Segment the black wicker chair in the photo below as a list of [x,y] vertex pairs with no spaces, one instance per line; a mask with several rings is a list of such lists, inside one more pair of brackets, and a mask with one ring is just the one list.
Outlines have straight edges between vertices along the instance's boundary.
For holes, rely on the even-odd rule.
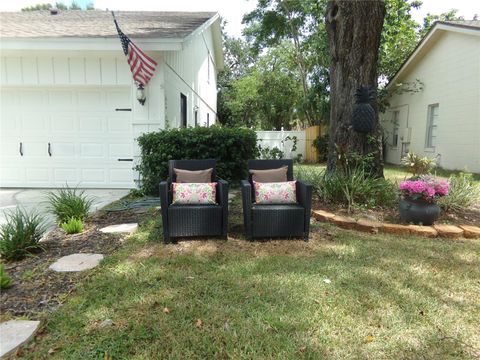
[[[297,204],[255,204],[254,197],[252,177],[249,173],[249,180],[244,180],[241,182],[243,206],[244,223],[247,239],[260,238],[289,237],[301,237],[307,242],[309,237],[310,215],[311,211],[312,189],[311,185],[297,180],[296,186]],[[281,160],[248,160],[248,169],[265,170],[279,168],[283,166],[288,166],[287,177],[287,181],[293,181],[293,161],[288,159]]]
[[[220,236],[227,239],[228,213],[228,182],[218,179],[215,170],[216,160],[212,159],[206,160],[169,160],[169,179],[160,183],[160,195],[164,242],[169,243],[173,238],[194,236],[198,237],[215,236]],[[172,204],[172,197],[171,184],[176,181],[176,175],[173,168],[195,171],[213,168],[212,182],[218,182],[217,189],[216,200],[217,204],[209,205]]]

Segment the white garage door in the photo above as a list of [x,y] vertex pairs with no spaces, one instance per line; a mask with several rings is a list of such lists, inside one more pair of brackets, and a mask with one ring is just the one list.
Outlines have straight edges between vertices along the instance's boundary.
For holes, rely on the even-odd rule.
[[131,112],[118,110],[131,108],[132,104],[130,89],[126,87],[97,87],[93,88],[67,87],[29,88],[3,88],[1,92],[0,144],[0,187],[57,187],[66,185],[93,188],[97,187],[128,188],[133,187],[132,152],[133,142]]

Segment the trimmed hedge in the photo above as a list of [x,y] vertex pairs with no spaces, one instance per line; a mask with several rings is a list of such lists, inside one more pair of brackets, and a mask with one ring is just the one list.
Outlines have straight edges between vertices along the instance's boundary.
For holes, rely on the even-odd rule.
[[140,173],[142,180],[142,190],[149,194],[157,194],[160,181],[165,180],[168,175],[168,160],[175,159],[207,159],[212,158],[217,159],[217,173],[220,178],[233,182],[246,178],[247,172],[247,160],[256,158],[258,152],[256,135],[255,131],[244,128],[225,128],[214,126],[210,127],[199,127],[163,130],[159,132],[147,133],[137,138],[141,151],[141,160],[136,169]]

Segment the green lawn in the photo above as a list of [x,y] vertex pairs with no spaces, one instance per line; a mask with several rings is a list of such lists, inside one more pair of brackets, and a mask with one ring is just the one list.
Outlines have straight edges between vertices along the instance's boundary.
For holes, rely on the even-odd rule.
[[[102,359],[106,353],[116,359],[236,359],[469,359],[480,356],[480,302],[480,242],[476,240],[452,240],[413,238],[357,233],[318,223],[313,225],[310,243],[293,240],[249,243],[242,236],[240,201],[237,196],[231,208],[230,240],[183,241],[176,245],[164,246],[161,242],[161,226],[158,216],[148,215],[137,233],[130,238],[119,252],[105,260],[50,319],[37,343],[34,353],[24,355],[31,358],[51,357],[61,359]],[[113,326],[101,328],[100,323],[107,318],[113,320]]]
[[[401,181],[409,177],[413,175],[406,171],[405,168],[399,165],[385,164],[384,171],[385,178],[395,181]],[[437,168],[433,172],[436,176],[446,178],[454,174],[458,174],[460,171],[454,171]],[[322,164],[302,164],[301,167],[312,168],[318,168],[318,170],[325,170],[326,165]],[[476,181],[480,182],[480,174],[474,174],[473,176]]]

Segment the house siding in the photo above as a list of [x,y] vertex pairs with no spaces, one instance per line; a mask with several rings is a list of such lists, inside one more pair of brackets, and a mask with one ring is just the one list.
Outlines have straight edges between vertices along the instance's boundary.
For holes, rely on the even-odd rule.
[[166,108],[166,121],[169,127],[178,127],[181,125],[180,120],[180,94],[182,93],[187,96],[187,126],[195,126],[194,105],[198,106],[198,125],[207,126],[207,114],[209,114],[209,126],[216,122],[216,93],[217,67],[213,60],[214,56],[214,47],[211,27],[202,32],[195,33],[185,41],[181,51],[173,52],[163,52],[163,59],[165,63],[165,86]]
[[[448,169],[466,170],[480,173],[480,37],[451,31],[444,31],[412,68],[409,72],[398,80],[403,83],[413,82],[417,79],[423,83],[423,89],[419,92],[396,94],[389,99],[390,107],[381,117],[387,136],[387,162],[398,164],[402,155],[402,143],[409,143],[408,150],[420,155],[437,158],[439,166]],[[436,145],[434,149],[427,149],[425,145],[428,116],[428,107],[433,104],[439,104]],[[394,127],[391,121],[394,111],[399,111],[399,147],[392,147],[391,136]],[[411,133],[409,142],[408,137],[409,130]]]

